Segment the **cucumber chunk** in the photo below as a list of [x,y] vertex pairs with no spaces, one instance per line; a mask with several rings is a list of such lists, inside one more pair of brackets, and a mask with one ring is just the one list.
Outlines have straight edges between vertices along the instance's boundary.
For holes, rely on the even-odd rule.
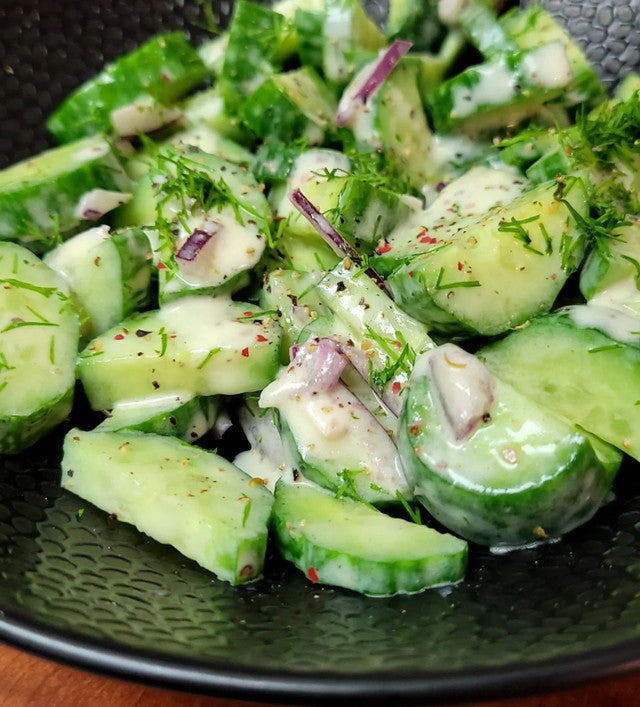
[[274,377],[279,366],[280,330],[275,320],[253,318],[254,306],[221,298],[193,296],[182,298],[157,310],[126,320],[90,343],[78,357],[78,374],[93,409],[110,409],[120,402],[177,395],[181,396],[225,394],[229,395],[263,389]]
[[419,358],[414,369],[400,426],[400,447],[405,461],[412,469],[416,482],[416,495],[434,517],[452,531],[471,541],[493,546],[516,546],[562,535],[592,517],[609,493],[615,474],[599,462],[589,441],[573,427],[507,384],[492,376],[479,360],[452,344],[446,344]]
[[498,55],[482,64],[470,67],[435,88],[430,101],[431,113],[435,129],[439,132],[448,132],[455,129],[475,134],[509,125],[515,125],[524,118],[536,113],[543,104],[561,96],[572,83],[574,77],[564,46],[559,40],[542,46],[515,53]]
[[[640,383],[640,351],[637,322],[629,317],[632,331],[618,325],[625,323],[615,311],[589,305],[574,308],[531,320],[528,325],[503,339],[480,350],[478,356],[494,374],[534,400],[640,461]],[[615,337],[635,341],[633,345],[617,341]]]
[[205,77],[207,71],[196,51],[180,31],[156,36],[137,49],[115,61],[69,96],[47,121],[47,127],[59,142],[67,142],[89,135],[110,132],[112,126],[111,115],[113,111],[147,96],[161,104],[169,105],[193,88]]
[[404,39],[413,40],[415,49],[432,50],[442,38],[445,29],[438,17],[436,0],[389,0],[389,11],[385,34],[390,39]]
[[0,172],[0,239],[18,240],[32,250],[41,252],[54,245],[56,237],[63,236],[80,225],[84,221],[77,212],[78,203],[85,193],[94,189],[126,191],[130,183],[107,141],[103,137],[89,138],[47,151],[10,167]]
[[0,453],[14,454],[32,445],[66,417],[71,410],[75,379],[75,362],[79,333],[79,322],[65,283],[55,272],[46,266],[31,252],[15,244],[0,242]]
[[280,482],[276,485],[272,525],[279,551],[313,582],[343,587],[372,596],[416,593],[428,588],[454,583],[462,580],[466,568],[468,548],[464,541],[429,528],[385,515],[351,499],[335,497],[330,493],[303,483],[291,484]]
[[165,399],[137,402],[129,404],[116,405],[110,415],[98,426],[97,430],[116,432],[126,430],[132,430],[166,436],[172,436],[192,444],[207,433],[215,424],[220,407],[220,396],[197,396],[189,399],[176,396]]
[[[340,357],[323,339],[308,341],[299,348],[291,365],[281,370],[276,380],[262,391],[259,401],[260,408],[277,408],[282,437],[288,442],[299,469],[310,479],[323,486],[372,503],[395,501],[397,492],[408,498],[411,493],[410,485],[405,477],[397,450],[384,429],[369,411],[338,379],[343,369],[335,359]],[[335,372],[335,380],[326,381],[327,370]]]
[[92,338],[103,332],[137,311],[143,309],[151,302],[151,251],[147,235],[141,229],[128,229],[110,234],[108,226],[101,226],[75,236],[48,253],[43,262],[63,276],[68,283],[82,317],[82,335]]
[[336,100],[332,92],[323,82],[312,67],[303,67],[292,71],[275,75],[265,80],[244,102],[240,112],[241,119],[260,138],[276,138],[286,143],[305,136],[311,144],[322,143],[326,129],[332,124],[337,105]]
[[[398,306],[439,333],[460,336],[472,334],[496,335],[521,324],[531,317],[549,310],[569,275],[576,269],[585,247],[585,240],[567,206],[558,199],[557,184],[553,182],[543,184],[523,194],[506,207],[496,207],[478,221],[460,230],[451,239],[441,239],[434,232],[435,242],[428,253],[414,258],[393,273],[388,281]],[[582,180],[570,178],[563,196],[580,215],[585,215],[588,207]]]
[[123,521],[130,523],[159,542],[169,544],[223,580],[235,585],[251,581],[261,575],[267,543],[267,527],[273,500],[269,492],[227,461],[217,455],[168,437],[131,432],[84,432],[74,428],[65,436],[61,486]]

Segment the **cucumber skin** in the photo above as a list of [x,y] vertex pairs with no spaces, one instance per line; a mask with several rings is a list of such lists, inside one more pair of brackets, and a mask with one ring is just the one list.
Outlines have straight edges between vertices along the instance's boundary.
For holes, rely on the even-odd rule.
[[[419,455],[420,435],[411,435],[410,430],[413,420],[429,420],[420,401],[426,393],[424,380],[413,380],[402,413],[399,428],[399,448],[403,459],[416,481],[416,497],[435,518],[451,531],[479,544],[493,546],[497,545],[516,546],[540,541],[541,537],[534,532],[534,528],[542,528],[548,537],[557,537],[588,521],[600,507],[609,493],[619,465],[612,464],[605,467],[598,460],[589,442],[585,439],[561,471],[538,485],[514,492],[496,490],[485,492],[462,486],[444,478],[424,463]],[[453,513],[448,512],[449,507],[455,509]],[[462,513],[464,522],[459,519]]]
[[[273,501],[271,493],[229,462],[214,454],[172,438],[133,432],[87,432],[72,428],[64,439],[61,486],[66,489],[145,532],[149,529],[161,533],[163,537],[154,539],[170,545],[220,578],[234,585],[252,581],[260,575],[267,547],[268,524]],[[152,483],[148,468],[130,467],[121,461],[122,456],[136,454],[137,443],[152,443],[159,456],[152,472],[158,482]],[[241,494],[248,498],[250,509],[246,515],[232,504],[240,500]],[[192,469],[196,463],[206,466],[195,479]],[[252,563],[250,573],[240,560],[250,556]],[[225,477],[222,487],[216,487],[216,475]],[[217,519],[214,512],[218,505],[225,509]],[[181,487],[180,471],[187,478]],[[93,442],[94,448],[87,459],[87,447],[91,448]],[[149,461],[149,455],[145,453],[143,464]],[[98,448],[101,442],[106,445],[106,450]],[[206,514],[207,504],[212,509]]]
[[[185,442],[193,443],[209,430],[214,425],[220,406],[220,400],[218,396],[197,396],[179,405],[174,409],[155,414],[151,414],[147,419],[129,424],[125,422],[119,423],[117,413],[103,421],[96,429],[103,431],[113,431],[132,430],[150,434],[175,437]],[[202,434],[196,431],[195,422],[198,418],[205,421],[206,427]]]
[[[311,569],[315,570],[317,581],[354,590],[369,596],[387,596],[417,593],[429,588],[459,582],[463,577],[467,566],[468,546],[461,541],[460,550],[457,554],[444,558],[440,556],[415,560],[403,559],[392,563],[367,559],[315,544],[301,534],[297,537],[291,529],[291,522],[287,516],[284,496],[287,488],[295,490],[278,481],[275,492],[275,499],[271,521],[271,527],[279,551],[285,559],[291,562],[310,579]],[[350,499],[335,499],[346,505],[353,504],[357,507],[362,505]],[[348,581],[355,577],[356,581]]]
[[68,390],[39,408],[29,415],[0,415],[0,454],[16,454],[21,452],[34,444],[59,424],[63,422],[71,412],[74,395],[74,385]]
[[196,51],[181,32],[173,32],[154,37],[137,49],[109,65],[98,75],[81,86],[65,100],[47,121],[47,128],[59,142],[66,142],[90,135],[109,132],[111,127],[110,113],[115,109],[133,102],[144,95],[150,95],[162,104],[170,104],[194,87],[207,75],[207,70]]
[[[119,191],[128,187],[128,180],[118,161],[107,144],[101,139],[89,138],[73,144],[53,149],[13,166],[9,170],[22,168],[28,171],[24,178],[11,181],[7,184],[0,184],[0,240],[12,240],[20,242],[34,252],[40,253],[55,245],[55,238],[74,231],[83,221],[74,213],[79,200],[88,191],[95,188]],[[58,152],[62,154],[72,149],[79,151],[95,151],[96,157],[77,165],[70,172],[56,175],[53,179],[49,175],[39,176],[38,171],[38,162],[41,157],[55,160]]]

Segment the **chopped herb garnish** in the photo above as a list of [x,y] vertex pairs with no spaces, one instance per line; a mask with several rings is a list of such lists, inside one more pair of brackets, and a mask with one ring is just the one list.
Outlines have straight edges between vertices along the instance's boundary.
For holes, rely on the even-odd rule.
[[416,506],[415,509],[411,507],[407,500],[398,489],[396,492],[396,497],[400,502],[406,511],[410,518],[413,523],[420,525],[422,525],[422,521],[419,507]]
[[622,348],[622,344],[618,343],[613,344],[590,348],[588,349],[588,353],[596,353],[613,350],[617,349]]
[[215,347],[209,351],[205,357],[202,361],[197,367],[198,370],[202,369],[208,363],[211,358],[221,351],[221,347]]
[[480,282],[476,280],[470,281],[461,281],[445,283],[441,283],[444,275],[444,267],[441,267],[438,274],[434,288],[437,290],[448,290],[458,288],[465,288],[478,287],[480,286]]

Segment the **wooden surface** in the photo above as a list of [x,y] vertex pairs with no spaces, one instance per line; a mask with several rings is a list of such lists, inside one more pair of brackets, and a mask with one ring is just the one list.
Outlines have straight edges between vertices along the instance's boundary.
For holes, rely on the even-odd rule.
[[[257,703],[194,696],[151,688],[95,675],[51,662],[0,644],[0,706],[5,707],[83,707],[87,706],[136,707],[257,707]],[[474,707],[633,707],[640,704],[640,675],[594,684],[583,688],[545,696],[499,702],[478,702]]]

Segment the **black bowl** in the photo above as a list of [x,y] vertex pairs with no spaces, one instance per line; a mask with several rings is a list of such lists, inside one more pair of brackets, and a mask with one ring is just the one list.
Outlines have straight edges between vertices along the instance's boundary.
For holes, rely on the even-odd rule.
[[[59,660],[111,674],[176,688],[265,700],[317,701],[356,698],[385,702],[477,699],[547,690],[640,668],[640,478],[636,464],[627,464],[616,485],[616,497],[591,522],[557,543],[500,556],[473,547],[466,581],[448,591],[429,591],[417,596],[371,599],[338,589],[315,587],[275,557],[268,563],[264,580],[235,590],[180,556],[58,488],[61,429],[29,452],[0,463],[0,639]],[[4,165],[44,149],[49,143],[42,124],[47,115],[70,90],[110,60],[161,29],[186,28],[198,42],[204,35],[201,5],[195,2],[146,1],[4,0],[0,2],[0,158]]]

